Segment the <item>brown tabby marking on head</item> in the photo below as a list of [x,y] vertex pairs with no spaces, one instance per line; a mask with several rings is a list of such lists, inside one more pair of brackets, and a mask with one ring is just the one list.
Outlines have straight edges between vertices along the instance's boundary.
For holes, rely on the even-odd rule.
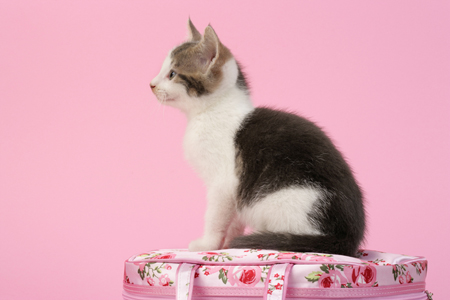
[[[231,53],[219,40],[211,26],[208,26],[205,30],[204,36],[198,41],[189,41],[184,43],[173,50],[171,54],[173,70],[179,75],[174,80],[179,83],[183,84],[186,88],[187,92],[190,96],[195,96],[199,97],[211,93],[217,89],[223,78],[222,66],[233,57]],[[194,30],[190,27],[191,35],[195,37],[197,35],[192,31],[196,30],[190,22]]]
[[180,83],[183,84],[188,92],[188,94],[193,95],[199,96],[206,95],[210,93],[205,87],[202,81],[197,79],[193,76],[187,76],[182,74],[178,74]]

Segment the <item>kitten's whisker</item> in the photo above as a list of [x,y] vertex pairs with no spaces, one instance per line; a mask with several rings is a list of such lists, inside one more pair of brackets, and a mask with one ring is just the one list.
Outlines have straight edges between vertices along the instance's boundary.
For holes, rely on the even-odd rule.
[[162,104],[162,100],[160,99],[161,95],[161,94],[159,91],[157,94],[158,104],[159,102],[158,108],[158,112],[160,111]]
[[165,105],[166,107],[165,103],[167,99],[167,93],[164,93],[163,102],[164,106],[163,104],[163,117],[165,113]]
[[[156,108],[153,106],[153,102],[151,105],[151,110],[153,118],[155,115],[156,114],[158,114],[158,108]],[[157,102],[159,102],[158,97],[155,95],[157,98]],[[155,99],[151,99],[152,103],[154,100]]]

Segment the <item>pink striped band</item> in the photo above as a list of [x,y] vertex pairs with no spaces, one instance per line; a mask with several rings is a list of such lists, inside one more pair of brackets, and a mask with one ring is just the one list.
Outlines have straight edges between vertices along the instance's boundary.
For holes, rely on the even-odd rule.
[[[368,288],[334,289],[300,288],[287,288],[286,295],[288,297],[312,298],[316,297],[329,298],[343,298],[341,297],[352,298],[379,297],[385,296],[424,292],[425,288],[425,283],[420,282],[402,285]],[[193,286],[193,296],[223,296],[236,297],[240,296],[257,297],[262,297],[266,288],[260,288],[218,287],[203,287]],[[129,293],[141,295],[168,296],[175,296],[176,292],[176,287],[163,287],[141,286],[132,284],[124,283],[124,290]]]

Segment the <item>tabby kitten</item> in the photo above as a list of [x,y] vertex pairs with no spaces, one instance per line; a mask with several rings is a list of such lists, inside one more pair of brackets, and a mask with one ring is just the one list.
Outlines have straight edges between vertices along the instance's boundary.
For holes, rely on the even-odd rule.
[[[323,131],[312,122],[293,114],[262,107],[255,108],[251,103],[247,81],[238,64],[228,48],[222,44],[212,27],[208,25],[202,37],[189,19],[188,24],[189,37],[187,41],[171,50],[163,63],[160,73],[151,81],[150,86],[157,99],[164,104],[178,108],[186,114],[188,123],[184,139],[184,148],[186,157],[207,184],[207,205],[203,238],[190,242],[189,251],[214,250],[224,248],[253,248],[305,252],[333,253],[354,256],[364,235],[365,227],[365,214],[361,192],[346,161]],[[249,235],[243,235],[245,226],[251,227],[255,232]]]

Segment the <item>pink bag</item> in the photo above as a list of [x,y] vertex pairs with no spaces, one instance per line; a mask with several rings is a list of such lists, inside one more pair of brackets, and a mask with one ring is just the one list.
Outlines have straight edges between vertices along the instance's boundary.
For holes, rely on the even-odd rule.
[[312,299],[364,299],[379,300],[384,299],[422,300],[431,299],[431,295],[425,289],[425,281],[427,269],[427,262],[425,258],[364,250],[359,251],[358,258],[339,255],[285,252],[262,250],[227,249],[210,252],[189,252],[185,250],[157,250],[133,256],[125,261],[123,300],[166,299],[186,300],[191,299],[218,300],[233,299],[262,299],[266,300],[297,299],[307,300]]

